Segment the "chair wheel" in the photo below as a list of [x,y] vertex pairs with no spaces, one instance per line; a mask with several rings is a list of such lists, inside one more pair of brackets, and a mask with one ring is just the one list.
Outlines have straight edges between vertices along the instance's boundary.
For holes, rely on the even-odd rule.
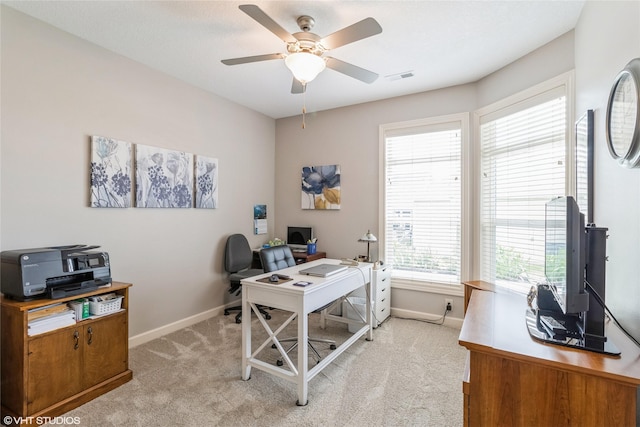
[[337,348],[335,344],[331,344],[330,347],[331,350],[335,350]]
[[281,360],[277,360],[276,364],[278,365],[276,366],[283,366],[283,361]]
[[225,310],[224,313],[225,317],[226,316],[230,314],[228,310]]
[[266,320],[270,320],[271,319],[271,315],[267,313],[264,315],[264,316]]
[[241,322],[241,320],[239,317],[238,320],[237,318],[235,322],[238,324],[242,323]]
[[272,344],[271,347],[273,349],[277,348],[278,347],[274,344]]

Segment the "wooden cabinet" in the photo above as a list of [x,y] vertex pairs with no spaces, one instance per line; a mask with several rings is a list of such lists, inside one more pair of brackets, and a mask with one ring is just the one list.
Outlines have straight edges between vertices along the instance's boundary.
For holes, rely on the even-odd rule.
[[622,352],[620,358],[543,343],[529,337],[525,319],[526,296],[507,292],[480,290],[473,283],[468,307],[458,342],[469,350],[469,354],[463,386],[464,400],[464,425],[469,426],[553,426],[564,425],[587,426],[630,426],[636,424],[638,387],[640,383],[640,350],[613,324],[608,325],[607,335]]
[[[43,299],[25,302],[19,302],[3,298],[0,302],[2,310],[0,314],[2,323],[1,340],[1,382],[2,416],[31,417],[60,415],[132,379],[132,372],[128,368],[128,288],[132,285],[114,282],[111,287],[67,298],[52,300]],[[27,336],[28,310],[59,302],[64,302],[110,292],[123,296],[122,305],[123,310],[100,317],[84,320],[72,325],[34,336]]]

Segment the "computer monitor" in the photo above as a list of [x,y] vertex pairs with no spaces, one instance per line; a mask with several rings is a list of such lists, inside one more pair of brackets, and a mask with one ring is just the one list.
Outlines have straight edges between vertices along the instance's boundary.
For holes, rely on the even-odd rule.
[[313,227],[287,226],[287,244],[294,250],[307,250],[307,243],[314,238],[313,231]]

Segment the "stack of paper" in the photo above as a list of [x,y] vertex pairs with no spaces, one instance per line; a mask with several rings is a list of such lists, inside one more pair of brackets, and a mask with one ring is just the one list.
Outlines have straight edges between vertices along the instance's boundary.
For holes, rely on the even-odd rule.
[[28,335],[31,336],[39,334],[67,326],[72,325],[76,323],[76,318],[75,311],[71,309],[65,304],[60,303],[58,304],[54,304],[39,308],[33,309],[28,311]]

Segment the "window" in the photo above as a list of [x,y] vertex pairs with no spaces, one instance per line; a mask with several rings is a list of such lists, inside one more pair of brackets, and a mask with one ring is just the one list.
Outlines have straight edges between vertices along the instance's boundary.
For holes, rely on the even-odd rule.
[[487,108],[478,113],[480,152],[480,256],[478,261],[480,266],[480,277],[484,280],[525,292],[534,284],[544,278],[545,203],[554,198],[567,194],[568,159],[572,158],[567,116],[570,110],[567,101],[567,78],[555,86],[535,93],[513,98],[500,105]]
[[448,285],[454,284],[459,285],[461,278],[463,228],[462,224],[463,164],[463,141],[466,137],[468,115],[464,114],[433,119],[386,125],[381,127],[382,148],[383,194],[384,205],[381,214],[383,221],[383,252],[385,261],[393,265],[393,278]]

